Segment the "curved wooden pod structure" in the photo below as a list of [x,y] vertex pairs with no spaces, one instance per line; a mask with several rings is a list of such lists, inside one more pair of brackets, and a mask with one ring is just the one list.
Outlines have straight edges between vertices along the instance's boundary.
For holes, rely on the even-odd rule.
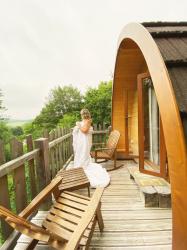
[[[124,27],[119,38],[114,77],[113,89],[112,112],[112,128],[120,131],[122,135],[118,147],[118,152],[120,157],[128,156],[131,152],[134,155],[138,155],[138,120],[137,111],[138,107],[137,100],[137,75],[146,72],[150,74],[153,84],[159,108],[162,124],[167,153],[172,196],[173,232],[173,249],[178,250],[187,250],[187,159],[185,138],[179,110],[187,113],[187,99],[185,95],[181,96],[176,94],[177,89],[174,82],[176,74],[182,74],[187,72],[186,52],[187,36],[187,23],[153,23],[149,25],[149,23],[143,25],[135,23],[131,23]],[[168,59],[169,42],[168,37],[171,36],[176,40],[176,33],[182,40],[183,48],[186,50],[180,52],[182,59],[172,60],[172,56]],[[165,47],[160,44],[164,41],[158,40],[166,35],[165,43]],[[177,68],[182,67],[183,71],[175,72],[175,65]],[[183,111],[180,103],[183,97]],[[180,32],[174,32],[178,27]],[[128,137],[130,133],[130,140]]]

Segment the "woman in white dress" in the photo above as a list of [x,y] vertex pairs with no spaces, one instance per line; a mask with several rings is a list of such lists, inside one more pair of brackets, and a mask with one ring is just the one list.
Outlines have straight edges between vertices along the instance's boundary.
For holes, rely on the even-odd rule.
[[77,122],[76,125],[73,130],[73,138],[74,160],[74,168],[80,167],[84,167],[83,168],[90,182],[91,187],[106,187],[110,182],[110,177],[106,170],[99,164],[95,163],[92,162],[92,159],[90,155],[90,152],[92,144],[92,134],[93,128],[91,125],[92,122],[90,112],[86,109],[82,109],[81,112],[82,121],[81,122]]

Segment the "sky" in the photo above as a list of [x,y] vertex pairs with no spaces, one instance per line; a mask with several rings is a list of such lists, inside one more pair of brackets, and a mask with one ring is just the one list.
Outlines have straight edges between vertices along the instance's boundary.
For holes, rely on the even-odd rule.
[[83,92],[90,86],[95,87],[102,81],[107,81],[111,79],[114,71],[118,37],[123,27],[130,22],[159,21],[187,21],[186,15],[187,5],[187,0],[132,0],[130,1],[124,0],[16,0],[0,0],[0,88],[3,93],[3,101],[4,105],[7,109],[6,114],[10,119],[33,119],[40,111],[44,105],[51,89],[59,85],[62,86],[70,84],[78,88]]

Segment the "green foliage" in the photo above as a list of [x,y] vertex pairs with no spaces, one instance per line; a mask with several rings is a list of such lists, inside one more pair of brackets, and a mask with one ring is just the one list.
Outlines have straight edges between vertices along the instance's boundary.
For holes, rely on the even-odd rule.
[[80,112],[75,112],[73,113],[68,113],[64,115],[62,119],[60,119],[59,123],[58,121],[58,126],[60,127],[69,128],[73,127],[75,125],[76,121],[80,120]]
[[10,129],[7,125],[5,121],[0,121],[0,138],[5,144],[9,142],[9,141],[12,136],[12,134]]
[[13,127],[12,126],[11,131],[14,136],[19,136],[23,135],[24,131],[23,133],[23,128],[20,126],[15,126],[17,127]]
[[42,136],[43,129],[42,127],[37,125],[32,122],[28,122],[30,123],[26,123],[22,126],[23,128],[24,134],[25,136],[31,134],[32,134],[33,138],[34,139],[38,138]]
[[35,125],[38,127],[42,128],[46,128],[50,130],[56,127],[60,120],[63,119],[64,115],[69,113],[73,114],[80,110],[82,105],[82,95],[81,95],[79,90],[78,89],[71,86],[67,86],[61,87],[59,86],[52,90],[51,91],[48,100],[46,104],[40,113],[35,119],[33,123]]
[[3,107],[3,102],[2,98],[3,94],[2,95],[2,91],[0,88],[0,121],[3,120],[4,120],[3,111],[5,111],[6,110],[4,106]]
[[111,122],[111,108],[112,88],[112,81],[108,81],[110,82],[101,82],[97,88],[89,88],[85,95],[84,100],[84,106],[90,110],[92,117],[94,123],[100,124],[103,122],[109,125]]

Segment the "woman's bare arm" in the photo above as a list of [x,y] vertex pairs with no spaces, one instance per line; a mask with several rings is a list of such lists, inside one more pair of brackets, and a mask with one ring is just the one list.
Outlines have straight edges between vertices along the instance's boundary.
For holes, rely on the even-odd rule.
[[84,120],[84,124],[83,125],[80,129],[83,133],[87,133],[89,130],[91,126],[91,120]]

